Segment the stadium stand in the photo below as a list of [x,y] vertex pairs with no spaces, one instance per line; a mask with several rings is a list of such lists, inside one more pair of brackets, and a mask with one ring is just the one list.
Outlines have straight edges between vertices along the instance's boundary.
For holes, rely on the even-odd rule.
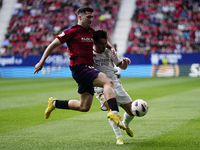
[[137,0],[122,0],[120,5],[120,9],[119,10],[117,19],[115,28],[113,34],[111,38],[113,44],[117,44],[118,49],[118,53],[121,55],[123,55],[126,51],[128,37],[127,35],[129,34],[131,27],[131,23],[132,25],[131,19],[136,7],[135,2]]
[[[53,39],[54,37],[64,29],[76,23],[76,16],[75,14],[77,9],[82,6],[91,6],[94,10],[94,18],[93,25],[94,29],[104,29],[108,31],[110,36],[112,35],[115,24],[116,17],[118,12],[121,0],[95,0],[97,1],[89,0],[18,0],[16,4],[7,29],[4,40],[1,44],[1,51],[0,56],[13,55],[25,55],[23,56],[32,55],[41,55],[47,46]],[[62,54],[66,52],[67,45],[62,45],[53,52],[55,54]]]
[[161,53],[165,54],[172,53],[190,53],[199,52],[200,50],[200,1],[198,0],[140,0],[136,0],[136,10],[132,18],[132,26],[128,36],[127,49],[126,53],[137,54]]
[[[7,28],[11,17],[12,13],[14,9],[15,4],[17,0],[11,0],[7,1],[3,0],[2,6],[0,10],[0,43],[1,45],[2,41],[6,39],[5,37],[6,31]],[[0,45],[0,56],[2,53],[3,55],[6,49],[4,48],[6,47],[1,47]]]
[[[17,2],[8,26],[4,39],[1,44],[0,56],[11,55],[41,55],[46,47],[60,31],[76,23],[76,17],[75,13],[78,8],[85,5],[90,6],[94,8],[94,21],[92,26],[96,29],[104,29],[108,31],[112,41],[112,43],[117,43],[120,54],[129,53],[133,54],[170,53],[192,53],[200,51],[200,4],[199,0],[130,0],[94,0],[96,1],[88,0],[21,0],[17,0]],[[62,54],[66,52],[67,45],[63,45],[54,51],[55,54]],[[132,18],[130,23],[130,14],[133,14]]]

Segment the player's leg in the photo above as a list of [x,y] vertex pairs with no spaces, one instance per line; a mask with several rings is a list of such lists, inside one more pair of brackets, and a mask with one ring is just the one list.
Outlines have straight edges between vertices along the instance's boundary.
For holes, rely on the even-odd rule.
[[79,93],[79,97],[80,101],[74,100],[70,100],[68,104],[69,109],[76,110],[83,112],[85,112],[89,111],[92,104],[93,99],[93,95],[89,94],[91,93],[85,92],[80,94]]
[[[109,111],[110,109],[107,103],[103,93],[103,88],[97,87],[95,87],[96,96],[99,101],[100,101],[101,105],[101,110],[104,111]],[[123,138],[122,136],[120,127],[118,127],[114,121],[109,118],[108,119],[109,123],[113,130],[116,136],[117,141],[116,144],[118,145],[122,145],[123,143]]]
[[104,95],[106,100],[108,100],[114,98],[115,98],[115,94],[113,88],[113,81],[107,77],[104,73],[100,72],[96,77],[97,78],[94,78],[93,82],[93,86],[99,87],[103,87],[104,89]]
[[134,117],[134,116],[131,111],[131,107],[132,101],[131,102],[124,104],[120,105],[120,107],[121,107],[125,110],[128,115]]
[[132,120],[134,117],[135,116],[131,113],[130,109],[131,107],[131,103],[133,102],[129,102],[129,103],[121,105],[120,105],[125,111],[124,115],[123,120],[124,125],[127,127],[126,131],[129,136],[132,137],[134,136],[133,131],[130,129],[129,124]]
[[120,127],[117,126],[115,122],[113,122],[109,117],[108,119],[109,123],[111,126],[116,136],[117,141],[116,144],[118,145],[122,145],[123,143],[123,137],[122,136]]
[[129,126],[129,124],[132,120],[134,117],[134,116],[131,112],[131,111],[130,107],[131,109],[132,100],[130,96],[128,94],[123,88],[121,84],[121,82],[120,84],[117,80],[114,82],[115,88],[114,88],[118,104],[119,105],[125,110],[124,116],[123,118],[123,122],[126,127],[127,127],[126,130],[127,134],[131,137],[133,137],[133,133]]
[[79,87],[78,90],[80,101],[76,100],[57,100],[54,98],[50,98],[49,101],[47,109],[45,111],[45,118],[48,119],[50,115],[50,114],[55,108],[64,109],[70,109],[85,112],[89,110],[91,106],[93,98],[94,92],[94,90],[92,84],[93,79],[96,77],[99,72],[99,71],[92,69],[86,65],[80,64],[81,65],[74,66],[72,69],[72,74],[74,79],[78,84]]
[[78,65],[77,65],[72,68],[72,75],[74,79],[78,84],[78,90],[80,101],[76,100],[75,100],[61,101],[57,100],[55,104],[55,105],[57,108],[66,109],[70,109],[84,112],[89,111],[90,108],[92,103],[94,92],[94,90],[92,84],[93,79],[98,75],[99,71],[92,69],[86,65],[82,64]]
[[115,96],[114,90],[113,87],[113,81],[107,77],[104,73],[100,72],[93,81],[93,86],[102,87],[104,88],[104,95],[110,109],[111,109],[107,116],[117,124],[120,128],[125,129],[126,129],[126,128],[121,120],[121,117],[118,115],[119,111],[119,110]]
[[[134,135],[133,132],[129,126],[129,124],[132,120],[134,117],[135,116],[131,113],[130,109],[131,107],[131,103],[133,102],[130,102],[126,104],[120,105],[125,111],[123,119],[123,122],[126,127],[126,133],[131,137],[135,136]],[[112,127],[115,134],[118,140],[120,134],[122,133],[119,131],[120,130],[116,128],[115,125],[113,125],[112,121],[109,120],[109,122],[111,126]],[[103,100],[104,102],[102,106],[100,107],[104,107],[108,110],[110,109],[106,101],[104,100]],[[97,96],[98,100],[100,97],[101,99],[104,98],[103,94],[99,96],[101,96],[102,97]],[[124,99],[126,99],[125,97]]]
[[51,113],[55,108],[60,109],[68,109],[75,110],[83,112],[85,112],[89,111],[90,108],[92,103],[93,97],[94,96],[88,93],[89,92],[85,92],[81,94],[79,94],[79,96],[80,100],[57,100],[57,99],[52,97],[50,98],[49,98],[47,110],[46,108],[45,113],[45,118],[48,119]]
[[90,94],[87,92],[83,92],[85,93],[79,94],[79,99],[81,100],[56,100],[53,102],[53,106],[54,104],[55,108],[64,109],[68,109],[75,110],[83,112],[85,112],[89,111],[92,103],[93,97],[94,96]]

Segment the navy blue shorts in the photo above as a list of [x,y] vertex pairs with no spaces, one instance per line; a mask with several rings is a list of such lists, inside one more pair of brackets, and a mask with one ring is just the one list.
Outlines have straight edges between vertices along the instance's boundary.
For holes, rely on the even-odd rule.
[[74,79],[78,84],[78,93],[81,93],[79,94],[86,92],[91,93],[89,94],[94,95],[94,88],[92,83],[93,79],[97,76],[100,71],[96,70],[92,67],[88,66],[84,64],[79,64],[75,66],[74,65],[71,69],[72,71],[72,75]]

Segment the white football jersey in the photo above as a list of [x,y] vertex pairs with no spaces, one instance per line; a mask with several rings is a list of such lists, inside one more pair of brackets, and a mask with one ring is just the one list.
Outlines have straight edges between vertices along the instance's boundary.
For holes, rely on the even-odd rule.
[[[120,81],[115,74],[116,70],[114,67],[114,63],[117,66],[123,61],[116,59],[110,50],[106,49],[103,53],[95,53],[97,52],[93,51],[93,59],[94,63],[93,64],[94,68],[99,70],[100,71],[104,73],[113,81],[114,85],[115,99],[116,97],[118,105],[126,104],[132,102],[132,100],[128,94],[123,88]],[[101,102],[101,109],[104,110],[103,107],[104,102],[106,101],[105,98],[103,94],[103,88],[101,87],[94,87],[94,91],[95,89],[97,99]]]
[[94,60],[93,64],[94,68],[104,73],[110,78],[112,79],[113,77],[113,73],[114,75],[117,70],[114,67],[114,63],[117,66],[123,61],[116,59],[112,53],[109,49],[107,49],[102,53],[98,53],[93,50],[93,62]]

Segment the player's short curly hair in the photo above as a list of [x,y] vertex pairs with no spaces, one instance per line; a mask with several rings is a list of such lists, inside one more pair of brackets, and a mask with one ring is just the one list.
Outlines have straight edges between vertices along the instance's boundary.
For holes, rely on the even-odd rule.
[[91,7],[82,7],[77,10],[77,15],[84,14],[86,14],[86,12],[91,12],[92,14],[93,10]]
[[96,30],[93,34],[93,39],[96,43],[97,41],[98,43],[99,39],[108,39],[108,34],[106,30],[100,29],[101,30]]

